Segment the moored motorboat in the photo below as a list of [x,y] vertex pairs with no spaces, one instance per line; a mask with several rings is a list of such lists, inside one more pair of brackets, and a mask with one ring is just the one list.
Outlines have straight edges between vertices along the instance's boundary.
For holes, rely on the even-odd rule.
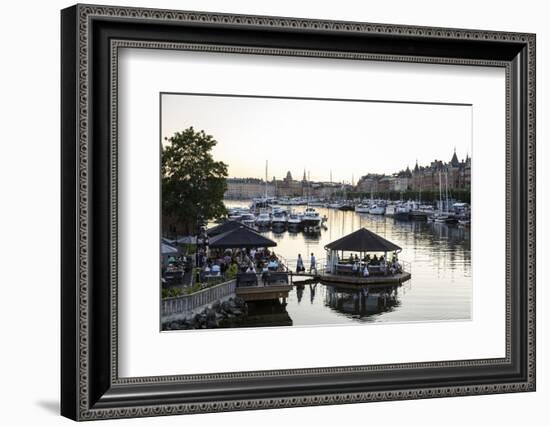
[[240,222],[247,226],[254,226],[256,219],[254,215],[250,213],[243,213],[240,219]]
[[341,203],[340,207],[338,207],[339,210],[344,211],[353,211],[354,209],[354,205],[350,202],[346,201],[342,203]]
[[301,222],[304,227],[317,227],[319,226],[321,222],[321,218],[318,212],[312,207],[308,207],[304,212],[303,216],[302,217]]
[[271,224],[271,216],[266,212],[261,212],[257,217],[255,222],[256,226],[261,227],[269,227]]
[[401,204],[403,205],[398,205],[395,210],[394,219],[399,220],[409,220],[411,217],[411,211],[412,213],[411,207],[407,204]]
[[310,200],[308,204],[310,206],[319,207],[323,207],[325,203],[324,201],[318,200]]
[[281,210],[277,210],[272,213],[271,222],[272,227],[277,227],[281,228],[286,226],[287,224],[287,219],[286,212],[285,212]]
[[370,207],[368,203],[361,203],[355,206],[355,212],[360,213],[369,213],[369,211]]
[[245,211],[241,208],[230,208],[232,209],[228,209],[228,219],[234,221],[239,221],[242,219],[243,215],[247,213],[247,211]]
[[396,212],[396,205],[394,204],[388,204],[385,209],[385,215],[393,218]]
[[291,211],[288,216],[287,219],[287,224],[289,228],[291,227],[296,228],[300,227],[302,222],[302,216],[298,214],[293,211]]
[[369,212],[370,214],[379,215],[383,215],[385,214],[386,206],[382,203],[376,203],[370,206]]

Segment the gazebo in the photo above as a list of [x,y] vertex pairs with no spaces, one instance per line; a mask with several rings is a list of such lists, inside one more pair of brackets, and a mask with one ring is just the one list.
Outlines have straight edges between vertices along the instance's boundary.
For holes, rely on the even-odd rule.
[[237,221],[229,220],[221,224],[215,226],[206,230],[208,237],[211,238],[224,233],[240,228],[246,228],[250,230],[254,231],[252,228]]
[[263,236],[245,225],[240,225],[242,226],[227,231],[210,238],[209,243],[210,248],[226,249],[229,248],[246,248],[273,247],[278,246],[276,242]]
[[364,255],[375,253],[384,253],[384,257],[387,261],[387,254],[392,252],[396,255],[401,251],[401,247],[372,232],[365,228],[361,228],[356,231],[326,245],[325,248],[328,252],[328,268],[330,273],[336,273],[339,265],[338,252],[341,252],[341,259],[344,259],[344,252],[352,252],[359,253],[359,257],[362,261]]
[[177,257],[179,254],[179,250],[175,247],[171,245],[164,242],[161,242],[161,250],[162,266],[166,266],[170,257]]

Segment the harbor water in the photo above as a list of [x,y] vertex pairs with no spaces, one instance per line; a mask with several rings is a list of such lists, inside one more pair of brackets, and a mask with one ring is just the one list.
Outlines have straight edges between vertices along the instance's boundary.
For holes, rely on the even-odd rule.
[[[272,229],[260,230],[263,235],[277,242],[273,250],[285,259],[291,267],[295,264],[295,260],[300,253],[308,270],[311,252],[315,254],[319,264],[323,263],[326,256],[324,246],[362,227],[367,228],[401,247],[400,260],[407,262],[412,278],[399,286],[356,290],[311,282],[297,286],[290,292],[285,307],[258,306],[251,311],[257,310],[259,315],[282,310],[289,325],[300,326],[339,324],[366,322],[397,322],[467,320],[471,319],[472,309],[472,272],[470,242],[470,229],[450,224],[415,221],[399,221],[391,217],[316,207],[321,216],[326,216],[327,220],[318,232],[290,231],[286,229],[276,232]],[[230,207],[248,206],[249,202],[227,201]],[[294,206],[296,212],[304,210],[305,206]]]

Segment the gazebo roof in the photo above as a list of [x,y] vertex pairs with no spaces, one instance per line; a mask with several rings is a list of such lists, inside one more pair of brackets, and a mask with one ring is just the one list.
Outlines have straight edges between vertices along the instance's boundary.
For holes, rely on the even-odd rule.
[[213,237],[220,234],[233,230],[243,227],[247,228],[251,230],[253,229],[237,221],[229,220],[225,222],[208,229],[206,231],[209,237]]
[[209,245],[212,248],[244,248],[267,247],[272,247],[277,246],[276,242],[261,235],[247,226],[242,225],[238,228],[236,228],[210,238]]
[[393,243],[370,231],[365,228],[361,228],[356,231],[326,245],[324,248],[332,250],[338,250],[364,252],[384,252],[401,250],[401,248]]
[[178,249],[169,244],[162,242],[161,243],[161,254],[166,255],[172,255],[170,254],[176,255],[179,253]]

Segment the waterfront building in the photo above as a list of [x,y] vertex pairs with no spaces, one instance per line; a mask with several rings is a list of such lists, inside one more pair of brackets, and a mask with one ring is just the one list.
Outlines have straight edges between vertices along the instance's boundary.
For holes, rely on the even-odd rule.
[[[418,191],[434,191],[439,190],[439,173],[446,175],[447,183],[450,190],[457,189],[470,190],[471,180],[471,158],[467,155],[465,160],[459,161],[455,151],[450,161],[447,164],[440,160],[435,160],[428,166],[419,166],[417,162],[412,173],[412,182],[411,189]],[[446,182],[442,180],[442,186]]]
[[374,174],[370,173],[360,178],[356,186],[359,191],[368,193],[373,192],[378,192],[379,189],[378,184],[379,180],[385,175],[378,174]]
[[277,185],[277,190],[276,197],[300,197],[306,194],[307,181],[305,179],[305,170],[304,173],[304,178],[300,181],[294,180],[290,171],[288,171],[284,179],[276,181]]
[[264,179],[250,178],[226,178],[227,188],[225,194],[225,198],[230,199],[249,199],[266,196],[266,186],[267,188],[267,196],[271,197],[275,196],[275,182],[270,182],[266,183]]
[[[418,161],[412,171],[407,165],[407,168],[391,175],[374,174],[370,173],[360,178],[357,184],[356,189],[361,192],[390,192],[392,191],[401,192],[409,190],[420,191],[439,191],[439,174],[446,175],[449,190],[459,189],[460,190],[469,190],[471,183],[471,158],[467,155],[465,159],[460,162],[455,151],[450,161],[447,163],[437,159],[431,162],[429,166],[419,166]],[[445,185],[445,179],[441,183]]]

